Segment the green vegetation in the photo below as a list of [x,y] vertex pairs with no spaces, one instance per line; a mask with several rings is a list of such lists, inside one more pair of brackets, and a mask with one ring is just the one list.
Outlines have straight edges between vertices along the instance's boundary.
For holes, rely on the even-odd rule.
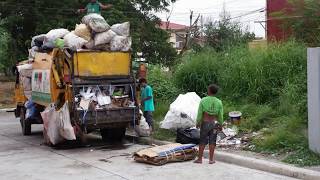
[[[221,52],[217,52],[210,48],[204,48],[200,52],[187,54],[181,59],[181,64],[174,69],[174,85],[183,92],[195,91],[201,96],[205,95],[208,84],[215,83],[221,87],[221,91],[218,95],[224,102],[226,119],[228,112],[236,110],[243,112],[243,119],[239,129],[241,133],[254,132],[259,132],[263,135],[255,136],[252,142],[255,146],[250,150],[266,153],[288,153],[288,156],[283,160],[286,162],[301,165],[320,165],[320,157],[309,151],[307,144],[307,103],[306,54],[306,46],[293,40],[285,43],[270,44],[267,49],[260,49],[250,50],[246,47],[235,47],[229,50]],[[157,121],[165,114],[169,103],[163,103],[155,116]],[[170,73],[157,72],[153,79],[162,78]],[[164,136],[165,132],[161,130],[157,136],[168,138],[168,136]],[[169,91],[165,91],[166,95],[171,96]],[[153,84],[156,88],[160,84]]]

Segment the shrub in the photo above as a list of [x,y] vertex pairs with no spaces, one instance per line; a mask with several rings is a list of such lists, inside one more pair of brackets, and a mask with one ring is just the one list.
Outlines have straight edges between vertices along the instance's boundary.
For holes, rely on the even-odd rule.
[[148,77],[148,83],[152,86],[155,99],[155,101],[170,101],[177,97],[177,96],[179,93],[179,91],[174,84],[172,80],[172,77],[170,73],[163,70],[162,70],[160,66],[152,66],[149,69],[147,79]]

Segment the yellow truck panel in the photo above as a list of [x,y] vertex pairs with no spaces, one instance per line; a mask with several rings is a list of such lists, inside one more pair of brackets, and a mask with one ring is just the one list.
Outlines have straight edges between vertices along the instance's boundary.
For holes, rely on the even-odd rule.
[[74,70],[75,72],[75,76],[91,77],[112,76],[128,76],[130,75],[131,63],[131,57],[129,52],[94,52],[90,51],[86,52],[77,52],[75,55],[74,60],[75,66]]

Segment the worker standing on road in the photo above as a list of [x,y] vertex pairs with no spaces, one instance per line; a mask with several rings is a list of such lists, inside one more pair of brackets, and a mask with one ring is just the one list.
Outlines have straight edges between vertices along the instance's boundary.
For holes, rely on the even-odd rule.
[[200,127],[200,137],[199,152],[198,159],[193,162],[198,163],[202,163],[203,153],[206,145],[209,143],[209,164],[213,164],[215,163],[214,154],[215,147],[216,145],[217,131],[222,129],[222,125],[224,121],[223,118],[223,108],[222,101],[218,99],[218,98],[214,96],[217,94],[219,88],[217,85],[213,84],[208,87],[208,96],[203,98],[200,103],[199,105],[197,119],[197,127]]
[[103,10],[111,8],[113,6],[110,4],[104,5],[98,1],[96,0],[91,0],[90,3],[87,4],[86,8],[82,9],[78,9],[78,13],[88,12],[87,13],[87,14],[94,13],[101,14],[101,9]]
[[142,88],[141,95],[141,104],[143,107],[144,116],[151,130],[152,132],[153,130],[153,119],[152,115],[155,109],[154,107],[153,92],[152,87],[147,84],[147,80],[145,78],[141,78],[139,82],[143,89]]

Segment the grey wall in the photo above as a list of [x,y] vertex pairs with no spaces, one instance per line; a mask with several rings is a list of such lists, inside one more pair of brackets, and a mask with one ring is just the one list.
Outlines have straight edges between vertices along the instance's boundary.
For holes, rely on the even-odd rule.
[[308,72],[308,124],[309,148],[313,151],[319,153],[320,153],[320,48],[308,48],[308,60],[307,64]]

